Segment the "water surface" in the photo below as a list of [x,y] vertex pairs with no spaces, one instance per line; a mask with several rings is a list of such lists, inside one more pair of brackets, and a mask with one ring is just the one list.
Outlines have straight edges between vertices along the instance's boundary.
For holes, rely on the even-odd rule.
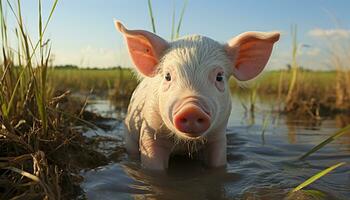
[[[304,161],[299,161],[298,158],[335,131],[349,122],[349,117],[340,115],[333,118],[316,121],[301,117],[280,115],[270,111],[276,107],[275,102],[259,103],[254,114],[247,111],[242,104],[245,100],[233,98],[233,107],[227,130],[228,147],[228,163],[226,169],[208,169],[199,161],[181,157],[172,157],[169,170],[165,173],[157,174],[146,172],[142,169],[138,160],[131,160],[122,149],[123,141],[123,130],[122,121],[125,115],[125,107],[116,106],[107,100],[99,100],[90,102],[89,109],[111,119],[101,122],[104,128],[99,130],[89,130],[85,135],[90,136],[100,135],[104,138],[97,148],[113,160],[110,164],[99,168],[81,172],[85,179],[82,185],[88,199],[240,199],[279,199],[284,199],[290,190],[314,174],[330,166],[342,161],[350,162],[350,138],[349,134],[338,139]],[[319,191],[325,194],[324,199],[350,199],[350,164],[339,168],[306,188]],[[301,193],[293,198],[311,199]]]

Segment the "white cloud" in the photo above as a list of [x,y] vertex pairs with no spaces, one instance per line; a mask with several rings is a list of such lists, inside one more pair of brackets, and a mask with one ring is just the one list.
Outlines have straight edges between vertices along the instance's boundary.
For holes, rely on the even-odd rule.
[[303,55],[313,57],[317,56],[321,53],[321,49],[316,47],[311,47],[310,46],[303,48],[299,48],[298,51],[298,56],[305,56]]
[[81,63],[81,65],[86,66],[93,66],[91,67],[98,66],[115,66],[117,62],[117,58],[116,51],[112,49],[101,48],[95,47],[89,45],[82,48],[79,53],[82,58]]
[[318,56],[320,54],[321,50],[318,48],[309,48],[305,53],[306,55],[311,56]]
[[349,38],[350,36],[350,30],[348,29],[324,29],[317,28],[310,30],[308,33],[308,35],[316,38],[327,38],[334,39]]

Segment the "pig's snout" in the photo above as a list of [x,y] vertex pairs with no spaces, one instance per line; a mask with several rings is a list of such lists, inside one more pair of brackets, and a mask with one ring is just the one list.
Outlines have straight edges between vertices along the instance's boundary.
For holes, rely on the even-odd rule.
[[188,103],[179,108],[179,110],[174,114],[173,119],[173,123],[176,129],[181,132],[185,133],[187,136],[192,137],[197,137],[203,134],[210,126],[210,115],[206,112],[199,106],[194,103]]

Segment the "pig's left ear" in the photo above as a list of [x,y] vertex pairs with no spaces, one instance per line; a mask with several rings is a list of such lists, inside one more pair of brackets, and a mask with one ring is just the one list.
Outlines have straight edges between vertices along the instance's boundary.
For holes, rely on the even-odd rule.
[[237,79],[242,81],[249,80],[257,76],[264,68],[267,63],[272,51],[273,45],[275,42],[279,40],[280,34],[277,32],[245,32],[232,39],[225,45],[225,49],[230,60],[232,64],[233,74]]
[[165,51],[169,46],[168,42],[156,35],[150,32],[142,30],[129,30],[124,27],[119,21],[115,21],[115,25],[118,30],[124,35],[128,46],[129,53],[131,57],[139,72],[144,75],[151,77],[155,75],[157,66],[159,62]]

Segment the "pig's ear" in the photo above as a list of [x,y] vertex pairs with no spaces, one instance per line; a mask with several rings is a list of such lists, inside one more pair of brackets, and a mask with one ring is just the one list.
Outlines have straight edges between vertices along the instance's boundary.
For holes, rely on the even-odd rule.
[[115,25],[117,29],[124,35],[127,43],[129,52],[131,57],[139,72],[146,76],[150,77],[155,75],[157,65],[164,52],[169,46],[168,42],[156,35],[150,32],[142,30],[129,30],[124,27],[119,21],[115,21]]
[[242,81],[249,80],[257,76],[264,68],[267,63],[272,51],[273,45],[275,42],[279,40],[280,34],[277,32],[245,32],[232,39],[226,44],[225,49],[231,61],[233,70],[233,74],[237,79]]

